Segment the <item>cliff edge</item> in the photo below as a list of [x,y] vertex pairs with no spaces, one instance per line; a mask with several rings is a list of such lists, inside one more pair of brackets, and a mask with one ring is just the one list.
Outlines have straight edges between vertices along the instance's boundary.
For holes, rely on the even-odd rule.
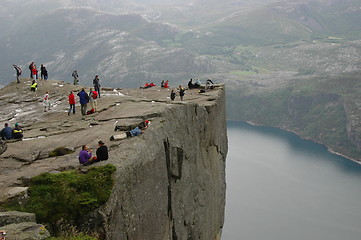
[[[67,96],[70,91],[79,91],[82,87],[55,81],[39,81],[38,93],[30,92],[29,83],[25,78],[20,84],[12,83],[0,90],[1,108],[1,122],[13,125],[17,121],[24,127],[24,141],[7,142],[7,149],[0,157],[0,186],[3,190],[0,196],[1,202],[25,192],[27,179],[45,172],[55,172],[68,169],[87,168],[79,165],[77,157],[81,147],[85,144],[95,149],[99,140],[103,140],[109,148],[109,160],[93,165],[113,164],[117,169],[115,175],[115,184],[108,202],[103,206],[89,214],[86,226],[96,231],[106,239],[173,239],[220,239],[224,218],[225,196],[225,162],[227,150],[224,85],[219,85],[213,90],[201,94],[195,89],[186,91],[185,101],[179,101],[178,95],[175,101],[169,100],[170,90],[157,87],[146,89],[103,89],[101,97],[98,101],[98,113],[82,116],[78,105],[76,114],[67,115],[68,103]],[[146,119],[150,120],[151,124],[142,135],[118,141],[109,141],[109,137],[114,134],[114,124],[129,127]],[[49,153],[60,146],[75,151],[63,156],[49,157]],[[52,107],[48,112],[43,112],[42,97],[49,90]]]

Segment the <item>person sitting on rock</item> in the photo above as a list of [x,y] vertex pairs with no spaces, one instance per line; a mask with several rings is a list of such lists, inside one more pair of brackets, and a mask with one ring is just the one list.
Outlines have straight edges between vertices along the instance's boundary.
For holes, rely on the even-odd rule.
[[176,94],[174,91],[174,89],[172,89],[171,92],[170,97],[172,101],[175,100]]
[[199,79],[198,78],[194,84],[195,89],[196,88],[200,88],[201,87],[201,83]]
[[164,88],[169,88],[169,81],[167,79],[164,84]]
[[206,84],[205,90],[206,89],[213,89],[214,88],[214,84],[212,80],[211,79],[207,79]]
[[104,142],[100,140],[99,142],[98,140],[98,146],[99,146],[96,151],[97,162],[98,161],[104,161],[108,159],[108,149]]
[[92,156],[92,151],[91,149],[86,146],[88,145],[84,145],[83,144],[82,149],[79,154],[79,162],[85,166],[92,164],[96,161],[96,156]]
[[192,81],[194,81],[192,79],[192,77],[188,83],[188,89],[192,89],[195,88],[195,87]]
[[33,80],[31,86],[31,91],[34,91],[34,93],[37,89],[37,84],[36,80]]
[[23,131],[21,127],[20,128],[19,123],[15,123],[15,128],[13,130],[13,138],[16,139],[22,139],[23,137]]
[[1,138],[4,140],[9,140],[13,139],[13,129],[10,127],[9,126],[7,122],[6,124],[5,122],[4,127],[1,131]]
[[143,87],[139,87],[142,89],[146,89],[150,87],[149,84],[150,83],[145,83]]

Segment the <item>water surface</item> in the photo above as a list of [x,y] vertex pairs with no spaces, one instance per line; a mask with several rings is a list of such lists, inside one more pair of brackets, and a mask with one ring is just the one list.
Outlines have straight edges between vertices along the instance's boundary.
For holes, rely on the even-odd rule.
[[361,240],[361,165],[340,156],[331,153],[323,146],[309,141],[303,140],[294,134],[274,128],[253,126],[246,123],[228,121],[228,130],[229,149],[226,168],[227,188],[226,217],[222,240],[332,240]]

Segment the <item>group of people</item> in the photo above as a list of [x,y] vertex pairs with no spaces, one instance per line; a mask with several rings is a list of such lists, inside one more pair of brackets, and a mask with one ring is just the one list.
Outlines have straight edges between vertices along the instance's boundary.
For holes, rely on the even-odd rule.
[[[97,98],[100,97],[100,92],[98,87],[98,91],[94,90],[91,87],[89,93],[86,93],[85,88],[81,88],[83,89],[76,95],[80,98],[79,99],[81,106],[81,111],[82,115],[92,114],[93,113],[97,111]],[[71,91],[68,97],[70,107],[68,111],[69,116],[72,110],[74,115],[75,113],[75,97],[73,92]],[[87,111],[87,104],[90,103],[91,105],[91,110]]]
[[[185,88],[180,85],[179,86],[177,89],[181,100],[182,102],[185,94]],[[176,93],[174,89],[172,89],[171,92],[170,97],[172,101],[175,100],[176,97]]]
[[[154,83],[155,82],[148,83],[148,82],[144,84],[143,87],[139,87],[142,89],[145,89],[156,86]],[[161,83],[161,87],[164,88],[169,88],[169,82],[167,79],[166,81],[162,80]]]
[[[144,120],[134,128],[124,132],[124,133],[116,135],[111,136],[110,139],[111,141],[124,139],[126,138],[138,136],[142,134],[145,129],[149,127],[150,121],[148,120]],[[117,131],[122,129],[121,126],[116,125],[114,131]]]
[[[37,80],[38,78],[38,70],[36,64],[33,62],[31,62],[29,66],[30,74],[30,78],[33,79]],[[40,71],[41,79],[47,80],[48,78],[48,72],[46,68],[42,63],[41,66]]]
[[201,87],[201,83],[199,79],[198,78],[194,84],[193,81],[193,80],[192,77],[188,83],[188,89],[200,88]]
[[[188,88],[191,89],[197,88],[201,88],[201,82],[198,78],[194,84],[192,77],[188,83]],[[205,88],[206,90],[209,89],[213,88],[214,83],[213,82],[211,79],[207,79]]]
[[[77,93],[81,107],[81,111],[82,115],[92,114],[93,113],[97,111],[97,98],[100,98],[100,85],[99,80],[100,82],[98,75],[96,75],[93,81],[94,91],[91,87],[89,93],[86,92],[84,87],[80,92]],[[72,111],[74,115],[75,113],[75,103],[76,105],[75,96],[72,90],[68,96],[69,106],[68,114],[69,116]],[[89,102],[91,105],[91,110],[87,111],[87,106]],[[74,77],[74,79],[74,84],[76,81]]]
[[[36,64],[33,62],[31,62],[29,66],[30,74],[30,79],[33,79],[31,84],[30,86],[30,90],[32,91],[36,91],[38,83],[37,84],[38,74],[38,70]],[[48,72],[46,68],[43,64],[41,64],[40,73],[41,80],[42,79],[47,80],[48,78]],[[20,77],[22,74],[22,69],[18,66],[15,64],[13,64],[13,66],[16,72],[16,79],[17,83],[20,83]]]
[[23,131],[19,124],[20,123],[15,123],[15,127],[13,128],[11,128],[7,122],[6,124],[5,122],[4,127],[1,131],[1,139],[4,140],[21,139],[23,138]]
[[98,147],[96,151],[96,155],[92,155],[92,149],[85,145],[82,146],[82,150],[80,151],[78,159],[79,159],[79,163],[84,165],[86,166],[94,163],[97,162],[108,160],[108,149],[104,142],[100,140],[99,142],[98,140]]

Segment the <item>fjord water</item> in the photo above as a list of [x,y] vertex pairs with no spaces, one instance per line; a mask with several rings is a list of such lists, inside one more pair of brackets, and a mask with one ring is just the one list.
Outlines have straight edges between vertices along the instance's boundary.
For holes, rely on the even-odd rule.
[[361,165],[345,158],[331,153],[323,146],[309,141],[303,140],[294,134],[274,128],[266,127],[259,127],[240,122],[228,121],[228,132],[229,148],[226,166],[227,194],[225,223],[221,240],[361,240]]

